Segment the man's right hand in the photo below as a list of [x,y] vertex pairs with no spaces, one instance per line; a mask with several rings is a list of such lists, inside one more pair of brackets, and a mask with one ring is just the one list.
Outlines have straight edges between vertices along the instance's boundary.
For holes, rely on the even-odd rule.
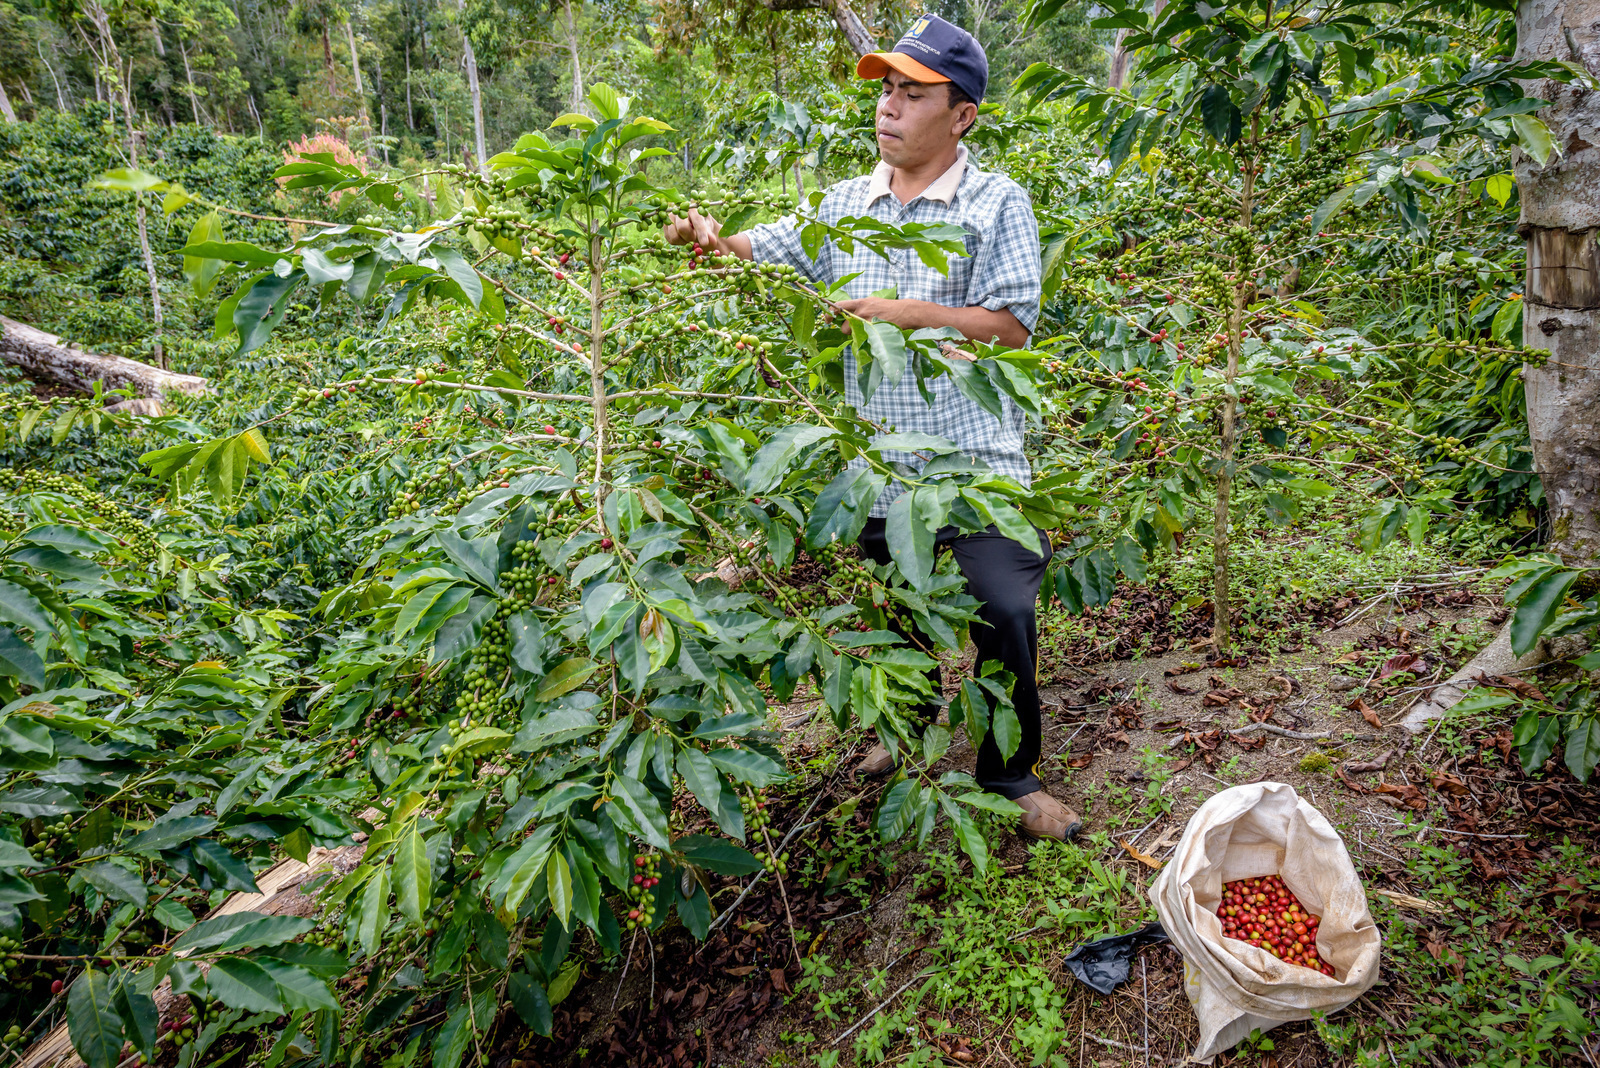
[[668,222],[663,231],[665,240],[672,245],[699,245],[706,253],[729,254],[748,260],[752,258],[748,235],[737,234],[725,239],[720,234],[720,222],[710,216],[701,214],[692,208],[684,218],[669,214]]
[[691,208],[685,218],[669,214],[667,224],[664,228],[664,236],[669,244],[680,245],[698,244],[707,251],[723,252],[720,239],[720,222]]

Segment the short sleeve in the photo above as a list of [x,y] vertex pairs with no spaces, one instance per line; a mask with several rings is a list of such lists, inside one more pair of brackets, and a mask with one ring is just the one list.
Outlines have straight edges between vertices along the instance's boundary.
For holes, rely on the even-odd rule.
[[827,275],[826,264],[830,249],[825,245],[820,251],[818,259],[811,259],[802,245],[796,216],[790,215],[771,223],[760,224],[746,231],[751,243],[753,261],[758,262],[771,262],[793,267],[812,282],[822,282]]
[[994,311],[1009,309],[1020,323],[1032,333],[1040,313],[1042,267],[1037,223],[1027,194],[1019,187],[1013,187],[1001,203],[978,254],[968,292],[972,303]]

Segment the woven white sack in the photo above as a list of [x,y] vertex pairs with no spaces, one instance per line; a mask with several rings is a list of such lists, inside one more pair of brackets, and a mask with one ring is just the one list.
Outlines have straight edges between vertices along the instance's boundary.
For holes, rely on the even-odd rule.
[[[1259,1029],[1344,1009],[1377,980],[1381,939],[1368,908],[1366,892],[1341,839],[1329,822],[1288,784],[1265,782],[1229,788],[1209,798],[1191,818],[1173,856],[1151,885],[1150,894],[1165,930],[1184,958],[1186,990],[1200,1024],[1200,1037],[1191,1058],[1206,1063]],[[1217,911],[1224,882],[1278,874],[1306,908],[1321,919],[1317,943],[1319,957],[1334,966],[1334,977],[1287,963],[1243,941],[1223,937]]]

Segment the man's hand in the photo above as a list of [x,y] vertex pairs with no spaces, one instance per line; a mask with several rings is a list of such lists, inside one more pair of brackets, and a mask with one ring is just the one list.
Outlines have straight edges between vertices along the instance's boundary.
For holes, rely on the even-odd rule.
[[698,245],[707,253],[734,255],[746,260],[752,259],[749,236],[742,234],[737,234],[725,239],[720,234],[720,221],[691,209],[683,219],[671,214],[663,232],[665,240],[672,245]]

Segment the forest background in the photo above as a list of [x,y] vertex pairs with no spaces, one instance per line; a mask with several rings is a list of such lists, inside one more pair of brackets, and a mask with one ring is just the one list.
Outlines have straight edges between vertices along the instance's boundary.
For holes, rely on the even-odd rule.
[[[222,133],[248,135],[275,146],[329,134],[399,167],[423,159],[463,161],[475,154],[475,105],[491,152],[501,150],[566,110],[584,110],[587,88],[598,79],[652,104],[651,113],[677,131],[669,140],[691,175],[700,151],[721,135],[714,116],[765,91],[797,101],[834,86],[853,66],[855,53],[829,12],[814,5],[697,2],[690,0],[628,3],[504,2],[248,3],[106,5],[135,105],[145,126],[193,123]],[[30,119],[45,109],[71,113],[87,101],[106,101],[111,87],[98,71],[103,55],[81,35],[82,10],[75,6],[6,2],[0,9],[0,117]],[[957,0],[930,8],[978,31],[991,46],[991,83],[999,94],[1029,65],[1040,60],[1083,74],[1105,70],[1113,32],[1088,28],[1085,12],[1038,26],[1027,24],[1022,0]],[[892,3],[860,8],[858,15],[884,37],[910,10]]]

